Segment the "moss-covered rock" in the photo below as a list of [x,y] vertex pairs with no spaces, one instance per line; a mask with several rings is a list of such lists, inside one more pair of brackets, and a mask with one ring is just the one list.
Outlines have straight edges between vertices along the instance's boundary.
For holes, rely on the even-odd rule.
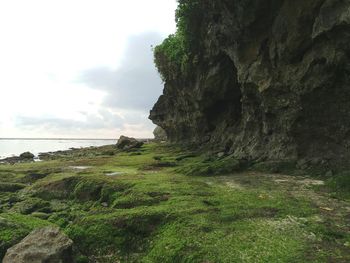
[[14,183],[0,182],[0,192],[15,192],[20,190],[24,188],[25,188],[26,185],[19,183]]
[[44,212],[49,213],[51,212],[50,203],[39,198],[26,197],[23,201],[17,203],[13,206],[11,210],[25,215],[30,214],[34,212]]
[[16,244],[23,238],[30,233],[33,229],[45,226],[50,225],[50,223],[40,219],[34,217],[21,215],[14,213],[5,213],[0,215],[0,259],[1,261],[8,248]]
[[221,159],[214,157],[199,160],[195,160],[177,169],[177,171],[181,172],[187,175],[208,176],[212,175],[227,174],[239,171],[242,167],[240,161],[234,158],[229,156]]

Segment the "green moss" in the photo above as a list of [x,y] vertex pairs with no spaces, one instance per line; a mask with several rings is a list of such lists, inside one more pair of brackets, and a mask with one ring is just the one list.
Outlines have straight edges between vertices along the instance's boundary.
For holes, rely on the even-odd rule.
[[286,160],[284,161],[270,161],[260,162],[253,164],[250,168],[250,169],[262,172],[281,173],[285,173],[290,174],[296,172],[296,162],[293,160]]
[[0,216],[0,259],[2,259],[5,254],[7,249],[17,243],[27,235],[34,229],[49,225],[50,223],[40,219],[30,216],[23,215],[15,213],[2,213]]
[[[120,152],[112,156],[101,154],[105,149],[88,150],[83,153],[74,150],[73,159],[68,153],[52,161],[11,166],[0,166],[0,182],[18,183],[30,173],[47,174],[43,178],[31,181],[31,185],[25,185],[22,191],[0,193],[0,209],[6,213],[0,214],[0,257],[9,246],[17,242],[33,229],[48,224],[58,225],[70,236],[81,253],[80,258],[81,262],[244,262],[305,262],[305,258],[309,262],[344,262],[348,254],[345,245],[349,240],[349,236],[344,229],[345,217],[334,217],[330,220],[318,221],[312,218],[324,216],[305,192],[313,193],[311,188],[304,189],[303,195],[294,195],[293,188],[296,184],[285,182],[283,187],[276,183],[272,172],[264,173],[244,170],[244,164],[231,156],[220,158],[207,157],[175,145],[153,144],[145,144],[139,151],[140,155]],[[342,179],[331,178],[338,181],[333,188],[327,184],[320,194],[331,189],[337,189],[346,192],[346,175]],[[72,166],[90,166],[85,170],[71,169]],[[31,216],[7,212],[23,210]],[[159,163],[177,164],[159,168]],[[112,172],[122,172],[115,176],[106,176]],[[287,177],[295,183],[298,177]],[[268,167],[280,166],[270,163]]]
[[81,251],[86,255],[91,255],[102,256],[109,252],[109,255],[114,254],[119,257],[142,252],[147,246],[148,237],[157,229],[158,225],[164,223],[164,216],[162,213],[149,211],[142,211],[138,212],[134,211],[129,212],[101,214],[82,218],[66,229],[67,234],[75,241],[80,251]]
[[230,156],[224,158],[220,158],[198,159],[198,158],[191,161],[187,162],[181,167],[177,171],[185,174],[186,175],[204,176],[213,175],[226,174],[239,171],[242,167],[240,162]]
[[266,220],[264,219],[227,222],[225,227],[219,227],[215,223],[214,225],[204,217],[197,216],[196,224],[186,221],[178,221],[165,226],[161,231],[159,237],[154,243],[150,252],[146,257],[144,262],[248,262],[292,262],[296,257],[300,257],[300,251],[304,249],[305,242],[302,237],[304,231],[294,223],[287,220]]
[[79,181],[79,177],[75,176],[67,175],[64,174],[59,176],[54,176],[46,178],[33,186],[32,189],[33,192],[36,197],[46,200],[61,199],[67,199],[71,197],[75,187]]
[[41,199],[37,198],[26,197],[23,201],[16,203],[12,209],[12,210],[22,214],[30,214],[34,212],[44,212],[49,213],[51,212],[50,203]]
[[26,185],[18,183],[14,183],[0,182],[0,191],[3,192],[15,192],[20,190],[24,188]]
[[87,201],[91,200],[96,201],[100,198],[102,188],[102,184],[103,182],[95,180],[91,180],[82,178],[77,184],[74,189],[74,197],[81,201]]
[[325,188],[332,192],[332,196],[342,199],[350,200],[350,172],[346,171],[335,175],[331,178],[328,178],[326,181],[325,187],[321,187],[321,188]]

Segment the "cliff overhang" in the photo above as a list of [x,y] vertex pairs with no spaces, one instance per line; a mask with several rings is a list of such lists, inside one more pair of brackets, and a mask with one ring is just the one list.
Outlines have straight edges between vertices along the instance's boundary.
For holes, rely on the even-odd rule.
[[161,48],[156,49],[156,63],[165,83],[164,91],[150,113],[150,119],[165,130],[170,140],[176,142],[194,143],[232,154],[238,158],[269,160],[292,159],[305,159],[326,162],[346,163],[350,155],[350,0],[234,0],[200,1],[180,0],[177,13],[178,25],[178,36],[172,35],[165,48],[177,51],[172,54]]

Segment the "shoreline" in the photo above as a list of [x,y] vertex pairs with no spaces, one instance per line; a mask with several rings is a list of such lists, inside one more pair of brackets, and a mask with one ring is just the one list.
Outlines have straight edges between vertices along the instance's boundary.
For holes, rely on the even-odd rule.
[[33,138],[31,139],[0,139],[0,160],[1,160],[18,156],[24,152],[30,152],[37,156],[42,153],[68,150],[72,148],[83,148],[93,146],[100,146],[117,143],[117,139],[109,139],[105,140],[99,139],[95,140],[81,139],[75,139],[71,140],[67,139],[43,139]]
[[[56,156],[68,156],[71,154],[78,153],[76,152],[92,151],[106,148],[115,147],[115,146],[118,141],[118,139],[109,139],[105,140],[99,139],[101,140],[94,140],[97,141],[113,141],[114,143],[100,145],[94,146],[96,145],[87,146],[75,147],[71,147],[67,149],[56,150],[40,151],[35,154],[33,159],[22,159],[18,156],[21,154],[1,155],[0,156],[0,164],[16,163],[31,162],[42,161],[46,159],[50,159]],[[138,141],[146,143],[151,141],[154,139],[137,139]],[[84,141],[86,140],[84,139],[79,139],[79,141]],[[41,140],[39,139],[32,139],[35,140]],[[30,150],[25,152],[30,152],[31,154]],[[24,152],[20,153],[23,154]]]
[[[199,262],[229,262],[243,255],[255,255],[248,262],[255,262],[256,258],[271,262],[290,262],[291,258],[304,258],[304,254],[311,255],[310,262],[325,262],[324,254],[341,262],[349,258],[349,230],[343,227],[348,221],[349,196],[346,191],[336,193],[329,178],[314,178],[309,174],[289,175],[285,172],[262,171],[255,167],[247,168],[231,156],[211,157],[201,152],[183,148],[179,145],[156,143],[146,143],[139,148],[122,150],[114,145],[57,151],[46,155],[43,162],[19,163],[12,165],[0,165],[0,222],[2,226],[0,233],[0,262],[10,248],[15,246],[25,237],[48,226],[56,227],[70,239],[74,247],[71,256],[79,262],[105,262],[168,262],[181,261],[192,262],[196,256]],[[37,248],[37,239],[32,239],[31,248]],[[329,198],[329,194],[333,194],[334,198]],[[339,233],[335,238],[333,233]]]

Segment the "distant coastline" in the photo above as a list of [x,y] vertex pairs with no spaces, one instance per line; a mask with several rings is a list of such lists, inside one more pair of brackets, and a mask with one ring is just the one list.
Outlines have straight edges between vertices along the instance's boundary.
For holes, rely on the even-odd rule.
[[45,152],[59,151],[63,150],[67,150],[71,148],[83,148],[92,146],[96,146],[111,145],[117,143],[118,139],[103,139],[99,138],[95,139],[75,138],[0,138],[0,159],[14,156],[18,156],[24,152],[30,152],[36,156],[40,153]]
[[93,141],[100,140],[118,140],[114,138],[0,138],[0,140],[95,140]]

